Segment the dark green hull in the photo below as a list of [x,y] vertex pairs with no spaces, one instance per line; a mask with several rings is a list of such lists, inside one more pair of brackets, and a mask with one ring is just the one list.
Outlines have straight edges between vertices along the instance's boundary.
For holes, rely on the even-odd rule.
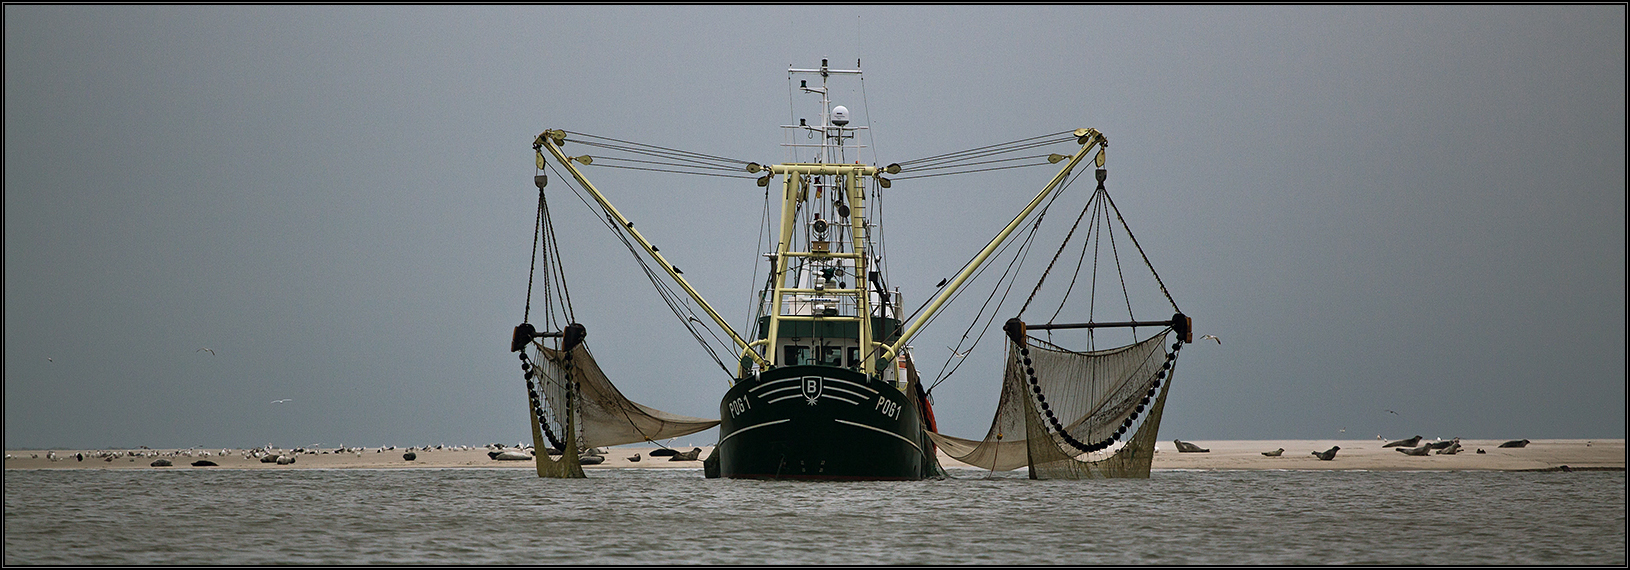
[[729,390],[721,403],[720,441],[717,447],[718,475],[728,478],[832,480],[915,480],[942,475],[931,444],[925,434],[918,400],[885,383],[868,379],[858,371],[837,367],[806,365],[781,367],[766,372],[757,379],[744,379]]

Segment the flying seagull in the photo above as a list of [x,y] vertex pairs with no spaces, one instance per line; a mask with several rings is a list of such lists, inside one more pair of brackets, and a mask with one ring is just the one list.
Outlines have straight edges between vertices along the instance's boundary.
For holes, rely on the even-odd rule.
[[1385,410],[1385,411],[1394,415],[1399,415],[1397,412],[1389,409],[1390,410]]
[[946,347],[951,351],[953,358],[962,358],[966,356],[971,350],[958,353],[954,348]]
[[270,403],[276,404],[279,404],[287,402],[292,401],[292,399],[278,399],[280,400],[275,400]]
[[213,356],[215,355],[215,351],[209,348],[200,348],[194,352],[208,352]]
[[1213,335],[1203,335],[1200,340],[1207,340],[1207,339],[1215,341],[1220,345],[1221,343],[1220,339]]

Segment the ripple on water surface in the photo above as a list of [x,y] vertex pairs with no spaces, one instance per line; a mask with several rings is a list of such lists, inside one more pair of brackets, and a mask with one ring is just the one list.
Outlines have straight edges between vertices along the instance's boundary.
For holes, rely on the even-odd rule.
[[696,470],[600,470],[585,480],[542,480],[523,470],[450,469],[442,470],[75,470],[7,471],[5,478],[5,564],[534,563],[586,564],[731,563],[777,564],[1094,563],[1626,564],[1625,473],[1157,471],[1150,480],[1030,481],[1021,472],[996,474],[957,469],[949,480],[910,482],[808,482],[707,480]]

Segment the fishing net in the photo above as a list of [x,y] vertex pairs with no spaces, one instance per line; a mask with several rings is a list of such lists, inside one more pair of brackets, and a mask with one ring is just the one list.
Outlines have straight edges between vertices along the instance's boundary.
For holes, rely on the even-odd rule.
[[[547,402],[549,420],[557,425],[565,425],[565,418],[557,411],[564,410],[569,390],[573,390],[575,441],[581,448],[610,446],[667,439],[697,433],[718,425],[721,421],[672,414],[633,402],[624,396],[604,374],[585,345],[580,344],[571,350],[570,367],[560,350],[544,347],[538,347],[542,395]],[[575,385],[570,386],[564,381],[568,367]]]
[[[1070,351],[1031,337],[1024,347],[1009,342],[1000,400],[993,424],[983,440],[970,440],[930,433],[930,437],[949,455],[961,462],[997,472],[1028,466],[1032,479],[1146,478],[1149,474],[1160,419],[1169,386],[1170,365],[1176,358],[1163,350],[1171,329],[1167,329],[1143,341],[1114,349],[1086,352]],[[1116,445],[1140,418],[1144,419],[1123,445]]]
[[[539,416],[539,410],[535,408],[532,411],[532,427],[535,460],[539,477],[558,478],[587,478],[581,466],[577,445],[565,445],[560,456],[553,456],[545,451],[551,445],[545,439],[545,434],[540,428],[543,420]],[[575,423],[571,418],[567,418],[563,428],[566,441],[574,441],[576,437]]]

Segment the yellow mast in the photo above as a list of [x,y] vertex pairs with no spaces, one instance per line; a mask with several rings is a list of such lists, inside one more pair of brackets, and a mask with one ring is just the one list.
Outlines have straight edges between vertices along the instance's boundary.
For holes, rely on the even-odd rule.
[[[795,163],[771,166],[771,176],[779,174],[785,177],[780,230],[778,237],[769,315],[770,321],[764,338],[752,344],[771,347],[767,352],[770,365],[778,364],[775,349],[782,321],[856,321],[858,326],[858,341],[864,355],[876,342],[872,339],[871,322],[871,309],[865,277],[869,268],[867,259],[863,177],[876,175],[880,170],[871,166],[815,163]],[[845,181],[844,190],[851,207],[847,224],[850,232],[851,252],[818,251],[791,251],[792,233],[795,226],[796,212],[803,193],[803,176],[841,176]],[[855,272],[856,287],[843,289],[820,289],[787,287],[784,281],[791,257],[805,257],[817,259],[852,259]],[[784,315],[781,309],[788,294],[854,296],[856,308],[856,316]],[[862,371],[869,376],[877,371],[875,359],[867,358],[862,361]]]

